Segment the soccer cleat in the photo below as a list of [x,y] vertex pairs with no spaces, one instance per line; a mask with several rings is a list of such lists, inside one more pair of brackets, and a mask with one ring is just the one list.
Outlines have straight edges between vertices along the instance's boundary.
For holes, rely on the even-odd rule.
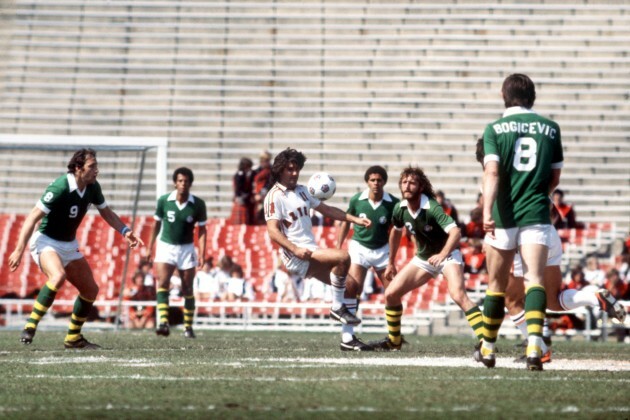
[[20,342],[26,345],[31,344],[33,340],[34,336],[36,332],[36,329],[32,328],[25,328],[21,333]]
[[484,349],[482,346],[482,342],[480,341],[478,347],[479,345],[479,352],[480,360],[478,360],[488,368],[494,368],[496,364],[496,351],[491,351],[488,349]]
[[543,369],[542,363],[542,359],[538,357],[527,357],[526,360],[526,366],[527,370],[534,371],[542,371]]
[[351,313],[343,303],[340,308],[336,310],[330,309],[330,317],[346,325],[353,325],[353,326],[361,324],[361,320]]
[[377,351],[400,351],[404,343],[405,344],[408,344],[401,335],[401,340],[400,344],[396,345],[387,337],[381,340],[372,341],[367,344]]
[[351,342],[340,342],[340,351],[374,351],[374,348],[370,345],[365,343],[355,336],[353,334]]
[[[543,364],[550,363],[552,360],[552,352],[550,348],[540,359],[541,363]],[[515,364],[516,363],[526,363],[528,358],[524,353],[523,355],[519,357],[514,359]]]
[[193,339],[197,337],[196,336],[191,326],[184,329],[184,337],[187,338]]
[[626,314],[625,308],[613,297],[607,289],[601,289],[596,292],[596,296],[600,305],[601,309],[607,313],[609,317],[617,319],[620,323],[624,322]]
[[476,345],[475,343],[473,354],[473,360],[477,362],[481,362],[482,357],[481,354],[481,347],[482,343],[480,340]]
[[101,349],[101,346],[90,342],[84,338],[82,333],[77,340],[71,341],[64,341],[64,347],[67,349],[92,350],[96,350]]
[[158,328],[156,330],[156,335],[161,336],[168,337],[170,333],[169,325],[165,323],[161,323],[163,324],[159,324]]

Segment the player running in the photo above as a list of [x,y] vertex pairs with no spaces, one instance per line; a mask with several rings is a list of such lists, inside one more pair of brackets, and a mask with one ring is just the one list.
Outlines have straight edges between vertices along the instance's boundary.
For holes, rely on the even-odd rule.
[[303,277],[313,277],[333,287],[333,301],[329,316],[343,324],[358,325],[361,321],[351,313],[343,302],[348,272],[350,265],[350,256],[346,250],[336,249],[323,249],[318,247],[312,232],[310,209],[313,208],[325,216],[340,221],[346,221],[369,228],[372,224],[369,219],[348,214],[337,208],[329,206],[312,196],[306,187],[297,183],[306,158],[302,153],[294,149],[287,148],[277,155],[272,166],[272,175],[276,183],[270,190],[264,200],[265,218],[267,222],[267,229],[270,239],[280,246],[280,256],[288,271]]
[[[34,304],[33,309],[21,334],[21,343],[26,344],[32,343],[39,322],[52,305],[59,290],[67,280],[78,289],[79,294],[75,302],[64,344],[65,349],[82,349],[87,350],[100,349],[99,345],[90,342],[81,334],[81,330],[95,301],[99,291],[91,269],[78,247],[76,232],[90,205],[95,205],[103,219],[124,237],[131,248],[144,243],[120,219],[108,206],[96,179],[99,173],[96,152],[92,149],[84,148],[75,152],[67,165],[68,171],[51,183],[24,222],[15,249],[9,257],[8,263],[11,271],[15,271],[19,266],[23,252],[30,238],[30,249],[32,257],[46,276],[48,280],[41,289]],[[41,220],[40,228],[33,234],[36,224]]]
[[[154,244],[159,235],[154,262],[156,263],[158,287],[157,294],[157,301],[159,324],[155,334],[166,337],[171,333],[168,320],[170,279],[177,267],[182,283],[182,294],[184,298],[184,337],[189,338],[196,338],[192,327],[195,308],[195,301],[193,285],[197,267],[202,269],[206,251],[206,226],[207,219],[206,206],[204,201],[190,192],[194,179],[193,171],[185,167],[180,167],[174,171],[172,178],[175,190],[160,197],[157,202],[157,206],[154,217],[155,221],[149,245],[146,251],[147,260],[150,260]],[[194,235],[195,223],[198,227],[199,258],[196,254],[194,243]]]
[[[402,347],[401,322],[403,311],[402,299],[405,294],[421,286],[442,273],[447,281],[450,296],[465,314],[468,322],[477,337],[481,340],[482,324],[482,315],[480,309],[467,296],[464,283],[462,255],[458,248],[461,237],[461,232],[456,223],[450,216],[446,215],[440,205],[436,200],[432,185],[424,173],[420,168],[407,167],[401,173],[399,183],[402,199],[394,208],[392,220],[393,228],[390,233],[389,240],[390,251],[389,261],[383,277],[391,280],[385,291],[386,306],[385,310],[388,329],[388,338],[373,344],[378,350],[398,350]],[[416,243],[416,256],[398,273],[395,265],[396,257],[402,235],[403,226],[413,235]]]
[[[365,217],[371,220],[373,226],[369,229],[362,226],[355,227],[354,232],[348,246],[351,261],[344,302],[351,313],[355,314],[357,310],[360,296],[368,269],[373,268],[386,289],[389,282],[384,278],[384,273],[387,266],[389,255],[389,248],[388,239],[394,207],[400,200],[384,191],[388,178],[387,172],[382,166],[372,166],[366,170],[364,177],[367,187],[364,191],[356,194],[350,200],[347,213],[359,217]],[[343,351],[370,351],[375,349],[354,336],[354,327],[350,325],[342,325],[342,340],[339,347]],[[350,222],[343,222],[340,226],[337,243],[337,248],[341,249],[350,229]]]

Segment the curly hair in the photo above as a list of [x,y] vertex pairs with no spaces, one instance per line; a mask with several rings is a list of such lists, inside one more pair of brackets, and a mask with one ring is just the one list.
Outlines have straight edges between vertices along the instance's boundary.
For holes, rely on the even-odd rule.
[[193,171],[190,169],[186,167],[178,167],[173,173],[172,179],[174,183],[177,181],[177,176],[180,174],[187,177],[191,185],[193,184],[194,178]]
[[272,178],[274,182],[280,180],[281,175],[284,170],[290,163],[294,163],[298,167],[298,171],[303,169],[306,159],[305,155],[300,152],[296,150],[291,148],[287,148],[281,152],[275,157],[271,170]]
[[477,140],[475,152],[476,159],[482,166],[483,168],[484,162],[485,153],[484,149],[483,138],[478,138]]
[[421,168],[408,166],[401,172],[398,184],[400,189],[404,179],[410,176],[414,177],[418,180],[422,193],[431,198],[435,199],[436,196],[431,183]]
[[378,165],[375,165],[370,167],[365,171],[364,178],[365,182],[367,182],[371,174],[376,174],[380,175],[384,182],[385,183],[387,183],[388,177],[387,171],[383,167]]
[[89,157],[96,159],[96,151],[90,148],[82,148],[75,152],[70,160],[67,165],[67,173],[75,173],[77,168],[82,168]]

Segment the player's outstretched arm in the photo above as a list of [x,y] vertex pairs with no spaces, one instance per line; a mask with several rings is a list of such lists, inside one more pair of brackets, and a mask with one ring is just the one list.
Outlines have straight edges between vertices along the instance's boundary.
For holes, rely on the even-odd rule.
[[135,248],[139,244],[144,245],[144,242],[132,232],[130,228],[125,225],[120,219],[116,213],[108,207],[103,207],[105,208],[99,209],[99,213],[108,224],[113,228],[124,236],[128,243],[131,248]]
[[351,222],[355,224],[364,226],[370,228],[372,221],[366,218],[360,218],[347,213],[342,210],[335,207],[329,206],[322,202],[315,209],[325,216],[336,220],[344,222],[344,221]]
[[15,271],[18,267],[21,261],[21,258],[25,248],[32,235],[36,225],[45,215],[45,213],[37,207],[34,207],[25,220],[19,235],[18,241],[14,250],[10,255],[8,260],[10,271]]
[[461,238],[461,230],[457,227],[452,227],[448,232],[448,236],[447,240],[440,253],[431,256],[427,261],[433,266],[438,267],[457,247],[460,242]]

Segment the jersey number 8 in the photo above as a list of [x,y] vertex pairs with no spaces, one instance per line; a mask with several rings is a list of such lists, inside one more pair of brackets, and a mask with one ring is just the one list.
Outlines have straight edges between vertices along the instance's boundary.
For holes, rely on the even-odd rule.
[[533,138],[527,137],[522,137],[517,139],[515,146],[515,151],[513,165],[516,170],[523,172],[528,172],[536,167],[537,159],[536,155],[537,151],[537,143]]

